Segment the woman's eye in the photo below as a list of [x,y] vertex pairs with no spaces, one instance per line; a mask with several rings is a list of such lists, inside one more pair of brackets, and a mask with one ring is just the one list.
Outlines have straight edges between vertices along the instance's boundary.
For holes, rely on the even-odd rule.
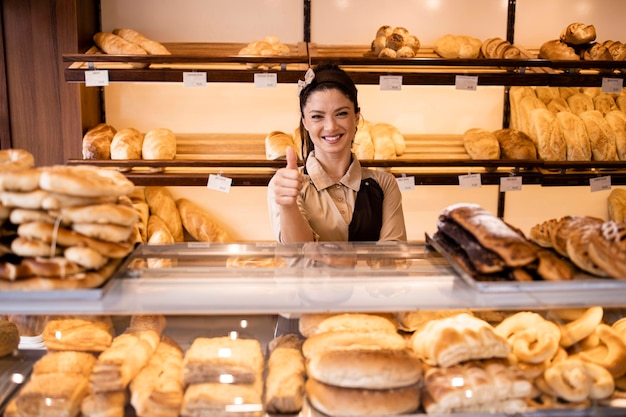
[[312,115],[311,118],[315,120],[318,120],[322,118],[322,116],[320,115]]
[[337,112],[337,117],[345,117],[349,114],[348,113],[347,111],[343,111],[338,113]]

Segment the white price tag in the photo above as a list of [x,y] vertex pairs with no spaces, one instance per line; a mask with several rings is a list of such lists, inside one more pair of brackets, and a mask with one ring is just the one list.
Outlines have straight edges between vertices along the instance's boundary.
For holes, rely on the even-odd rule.
[[192,88],[203,87],[207,86],[207,72],[183,72],[183,86]]
[[229,193],[232,182],[232,178],[225,177],[220,175],[210,174],[208,179],[207,188],[222,192]]
[[254,84],[255,88],[277,88],[277,73],[254,73]]
[[94,86],[108,86],[109,82],[108,71],[106,70],[93,70],[85,72],[85,86],[89,87]]
[[590,181],[591,192],[602,191],[611,189],[611,177],[609,176],[603,176],[601,177],[591,178]]
[[522,187],[522,177],[516,176],[509,177],[500,177],[500,192],[513,191],[521,191]]
[[380,90],[385,91],[401,91],[402,87],[402,76],[388,75],[380,76],[379,82],[380,86]]
[[478,83],[478,76],[467,76],[457,75],[455,78],[455,87],[457,90],[461,90],[476,91]]
[[481,186],[481,178],[480,174],[468,174],[466,175],[461,175],[457,178],[459,178],[459,184],[461,189],[465,189],[480,188]]
[[602,84],[601,91],[605,93],[621,93],[623,88],[623,79],[619,78],[602,78]]
[[396,179],[399,187],[400,191],[411,191],[415,189],[415,179],[416,178],[412,177],[403,176]]

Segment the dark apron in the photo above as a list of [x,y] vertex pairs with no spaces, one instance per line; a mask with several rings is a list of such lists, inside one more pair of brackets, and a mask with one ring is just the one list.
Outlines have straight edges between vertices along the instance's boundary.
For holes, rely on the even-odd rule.
[[380,233],[382,226],[382,215],[384,194],[382,188],[375,180],[368,178],[361,181],[360,189],[357,193],[353,215],[349,228],[348,241],[378,241],[380,237]]

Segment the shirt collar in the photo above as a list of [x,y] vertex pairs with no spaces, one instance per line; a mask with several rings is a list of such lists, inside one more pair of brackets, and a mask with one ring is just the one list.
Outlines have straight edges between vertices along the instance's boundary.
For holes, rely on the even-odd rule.
[[[314,150],[312,151],[307,158],[306,163],[306,171],[317,190],[323,190],[336,184],[328,175],[324,170],[322,166],[315,156]],[[354,153],[352,156],[352,161],[345,175],[338,181],[343,185],[355,191],[358,191],[360,187],[361,177],[361,166]]]

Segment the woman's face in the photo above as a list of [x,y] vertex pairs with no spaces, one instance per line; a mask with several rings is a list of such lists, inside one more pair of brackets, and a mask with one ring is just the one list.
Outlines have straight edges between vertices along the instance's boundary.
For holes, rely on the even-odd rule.
[[349,151],[356,132],[359,115],[355,111],[353,102],[338,89],[327,89],[311,92],[303,109],[303,124],[315,146],[317,156],[323,153],[333,154]]

